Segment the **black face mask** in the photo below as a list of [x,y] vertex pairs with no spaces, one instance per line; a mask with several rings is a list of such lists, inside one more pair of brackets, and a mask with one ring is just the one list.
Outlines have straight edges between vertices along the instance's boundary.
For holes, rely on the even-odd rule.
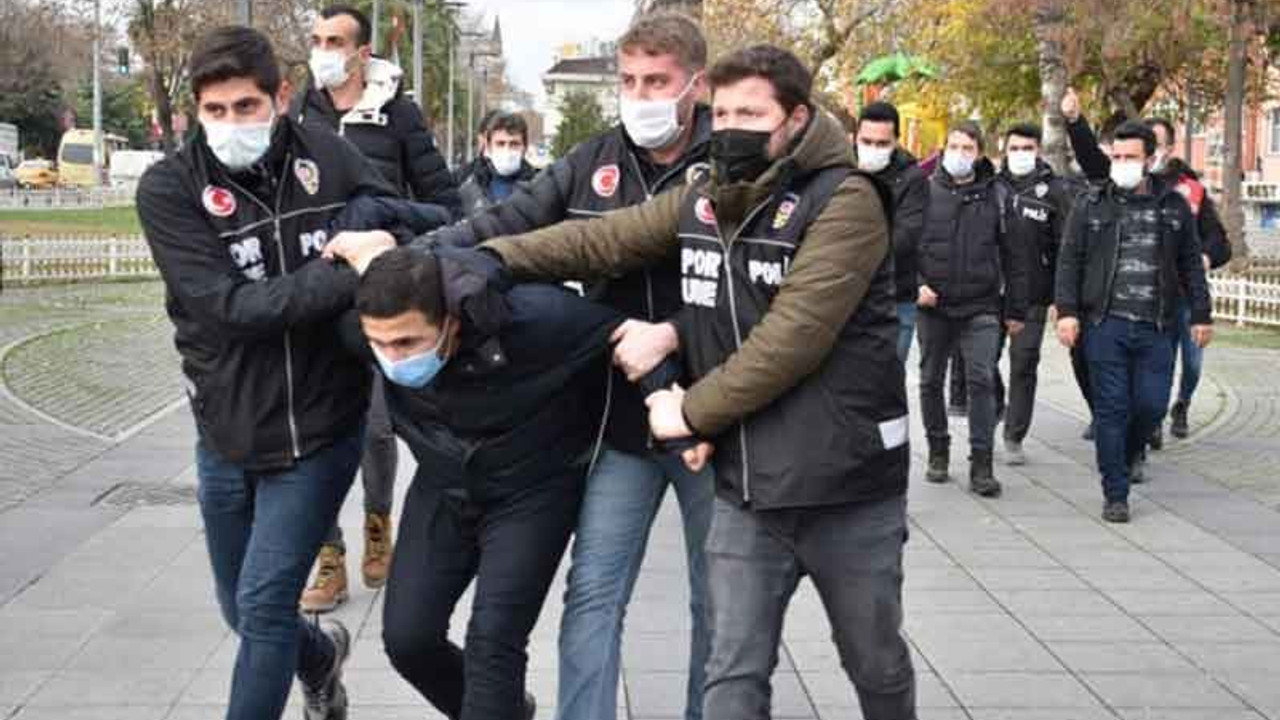
[[711,133],[709,155],[718,183],[727,185],[742,182],[750,182],[755,180],[774,163],[768,156],[768,146],[773,133],[769,131],[758,131],[738,129],[716,130]]

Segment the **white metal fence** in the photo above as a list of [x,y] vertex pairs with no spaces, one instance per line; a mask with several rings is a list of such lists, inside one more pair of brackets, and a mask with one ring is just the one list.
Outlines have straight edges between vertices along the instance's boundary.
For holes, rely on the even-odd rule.
[[[143,237],[91,237],[32,238],[0,238],[0,277],[5,282],[18,284],[104,279],[152,278],[159,276]],[[1280,327],[1280,262],[1275,269],[1237,275],[1216,271],[1210,276],[1215,317],[1221,321],[1242,324]]]
[[43,190],[6,189],[0,191],[0,210],[96,209],[111,207],[133,206],[136,189],[133,185],[101,188],[58,188]]
[[0,278],[7,283],[30,283],[108,279],[150,278],[159,276],[145,240],[141,237],[91,237],[30,238],[0,238]]

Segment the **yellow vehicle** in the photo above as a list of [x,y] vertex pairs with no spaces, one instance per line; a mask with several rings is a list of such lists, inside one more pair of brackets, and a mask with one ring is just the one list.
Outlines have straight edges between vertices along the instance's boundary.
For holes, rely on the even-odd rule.
[[92,130],[82,129],[74,129],[66,131],[61,140],[58,155],[58,182],[64,186],[89,187],[105,183],[106,171],[109,166],[111,156],[114,151],[127,148],[127,138],[109,134],[103,134],[104,156],[102,160],[102,177],[96,180],[93,175],[93,146],[94,134]]
[[59,177],[49,161],[41,159],[29,159],[20,163],[14,171],[14,175],[20,188],[39,189],[51,189],[57,185]]

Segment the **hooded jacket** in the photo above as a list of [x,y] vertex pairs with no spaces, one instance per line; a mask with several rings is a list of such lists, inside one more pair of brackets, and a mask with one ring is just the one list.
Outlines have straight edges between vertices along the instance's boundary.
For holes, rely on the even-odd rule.
[[[1231,261],[1232,249],[1216,205],[1197,173],[1179,158],[1169,158],[1161,170],[1151,174],[1163,184],[1173,188],[1183,195],[1195,217],[1202,250],[1209,257],[1210,267],[1216,269]],[[1073,151],[1086,177],[1096,183],[1103,183],[1109,180],[1111,161],[1101,150],[1092,129],[1085,118],[1081,117],[1074,122],[1067,122],[1067,134]]]
[[[708,107],[700,105],[694,110],[695,125],[689,147],[676,163],[662,171],[655,181],[646,180],[638,149],[619,125],[578,145],[570,153],[538,174],[531,182],[518,185],[508,199],[472,216],[469,220],[419,238],[419,246],[439,244],[468,247],[492,238],[525,233],[569,220],[585,220],[642,203],[673,188],[683,186],[691,175],[706,167],[711,121]],[[594,276],[587,285],[587,296],[614,308],[631,318],[655,322],[669,319],[681,308],[679,260],[675,253],[659,262],[630,271]],[[651,444],[643,398],[616,369],[611,381],[602,373],[590,398],[596,411],[609,410],[606,438],[614,448],[634,454],[646,453]],[[563,279],[582,280],[587,278],[569,275]]]
[[353,146],[327,130],[303,127],[284,116],[278,121],[267,157],[251,170],[232,174],[211,154],[201,129],[177,155],[151,166],[139,182],[136,207],[148,243],[166,287],[166,310],[175,327],[175,339],[201,439],[229,461],[253,470],[280,470],[353,431],[364,417],[370,383],[367,368],[343,350],[333,324],[352,304],[358,278],[352,270],[319,257],[336,218],[352,198],[369,195],[394,197],[396,193]]
[[387,61],[375,57],[365,66],[365,90],[354,107],[344,113],[336,111],[330,93],[314,83],[292,103],[291,115],[304,125],[325,127],[348,139],[369,159],[384,178],[404,196],[419,202],[444,206],[455,218],[461,213],[461,202],[456,185],[416,104],[402,95],[400,84],[403,71]]
[[940,164],[930,179],[928,203],[918,257],[919,283],[930,287],[939,297],[936,307],[922,307],[921,311],[938,313],[954,318],[966,318],[981,314],[1004,314],[1007,319],[1025,320],[1028,303],[1027,272],[1028,259],[1022,248],[1010,241],[1005,222],[1003,190],[997,182],[994,165],[983,156],[974,165],[975,180],[959,185]]
[[1005,202],[1006,229],[1011,243],[1020,248],[1027,261],[1027,273],[1028,301],[1030,305],[1044,307],[1053,303],[1056,267],[1063,232],[1073,199],[1073,194],[1067,183],[1055,175],[1051,167],[1041,159],[1031,173],[1021,177],[1013,175],[1006,166],[1001,169],[997,180],[1006,185]]
[[679,253],[685,309],[679,323],[681,349],[694,382],[685,395],[682,411],[694,432],[717,443],[715,462],[718,493],[727,500],[759,508],[808,507],[892,496],[905,491],[908,461],[905,380],[896,352],[897,320],[893,301],[891,248],[886,210],[892,204],[872,179],[853,170],[853,152],[837,120],[819,112],[789,153],[754,182],[722,186],[713,178],[590,222],[566,224],[521,236],[494,240],[485,245],[500,255],[515,276],[547,278],[607,276],[662,261]]
[[1180,294],[1188,299],[1192,325],[1210,324],[1212,309],[1194,217],[1188,204],[1180,192],[1154,178],[1148,178],[1150,194],[1139,195],[1118,189],[1112,182],[1088,192],[1077,201],[1068,222],[1057,270],[1055,300],[1060,318],[1079,317],[1082,323],[1097,324],[1107,318],[1112,302],[1123,229],[1122,216],[1139,204],[1154,211],[1159,227],[1159,266],[1157,274],[1157,324],[1163,328],[1171,328],[1176,320],[1177,302]]

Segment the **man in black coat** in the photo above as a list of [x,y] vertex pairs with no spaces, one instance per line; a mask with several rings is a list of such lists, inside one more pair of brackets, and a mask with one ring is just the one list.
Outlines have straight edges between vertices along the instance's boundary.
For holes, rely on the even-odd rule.
[[[601,453],[598,419],[582,404],[583,374],[609,364],[609,337],[627,317],[552,284],[507,286],[495,271],[499,261],[479,251],[442,248],[431,254],[399,247],[368,262],[356,297],[363,337],[350,344],[388,379],[388,405],[398,429],[416,458],[419,467],[405,499],[399,540],[385,602],[383,628],[385,650],[397,672],[447,717],[505,720],[533,718],[535,701],[524,691],[528,640],[578,518],[586,478]],[[462,648],[449,641],[449,626],[458,600],[474,580],[476,595]],[[661,389],[678,379],[678,364],[669,359],[641,381],[646,393]]]
[[469,177],[460,187],[464,213],[470,216],[510,197],[518,183],[532,180],[538,171],[524,159],[528,146],[528,124],[521,115],[514,113],[501,113],[490,120],[485,131],[485,151]]
[[918,294],[916,253],[924,225],[924,214],[929,195],[928,180],[918,166],[917,159],[897,144],[900,134],[899,113],[891,103],[875,102],[866,106],[859,115],[855,141],[859,169],[874,175],[888,186],[894,197],[893,224],[895,295],[899,323],[898,354],[900,361],[906,362],[915,330]]
[[[1181,159],[1174,156],[1176,134],[1173,124],[1165,118],[1152,117],[1144,121],[1156,137],[1156,148],[1150,173],[1163,184],[1175,189],[1186,199],[1195,218],[1206,270],[1219,268],[1227,264],[1232,256],[1232,249],[1216,205],[1197,173]],[[1202,373],[1204,351],[1194,342],[1190,330],[1190,307],[1185,297],[1180,302],[1174,339],[1176,355],[1181,354],[1182,371],[1177,398],[1170,409],[1171,423],[1170,431],[1177,439],[1189,436],[1188,409]],[[1102,182],[1108,179],[1111,163],[1109,157],[1101,148],[1086,119],[1081,115],[1078,97],[1070,91],[1063,99],[1062,109],[1067,121],[1068,138],[1084,173],[1091,181]],[[1153,431],[1151,446],[1158,450],[1163,444],[1162,430],[1159,426]]]
[[1082,338],[1091,378],[1097,455],[1105,499],[1103,518],[1109,522],[1129,522],[1128,498],[1131,483],[1143,481],[1141,469],[1143,448],[1153,429],[1161,423],[1172,385],[1173,337],[1180,298],[1186,298],[1190,306],[1192,339],[1200,347],[1207,346],[1213,335],[1209,295],[1194,215],[1180,192],[1149,172],[1156,149],[1155,134],[1143,123],[1127,122],[1117,128],[1112,150],[1110,181],[1100,189],[1093,189],[1076,201],[1066,229],[1056,278],[1055,301],[1059,314],[1056,334],[1067,348],[1081,342],[1081,327],[1088,327]]

